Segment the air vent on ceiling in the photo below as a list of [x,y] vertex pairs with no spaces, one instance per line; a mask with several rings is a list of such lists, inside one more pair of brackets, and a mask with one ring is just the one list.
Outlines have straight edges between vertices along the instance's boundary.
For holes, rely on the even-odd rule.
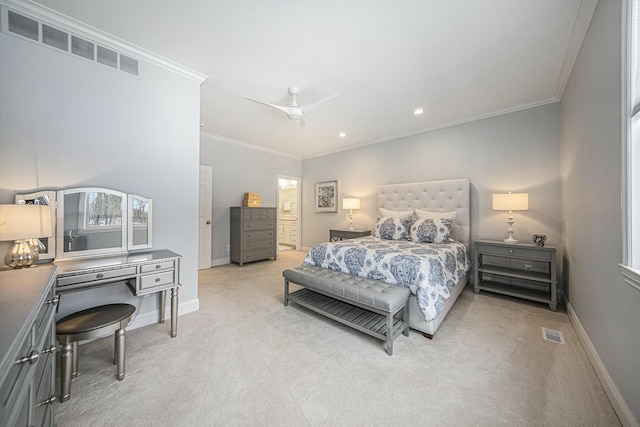
[[20,36],[25,38],[66,52],[129,74],[139,76],[139,60],[121,53],[63,29],[54,27],[17,12],[2,8],[8,13],[7,28],[2,31]]
[[542,327],[543,340],[544,339],[553,342],[561,344],[565,343],[563,335],[561,331]]

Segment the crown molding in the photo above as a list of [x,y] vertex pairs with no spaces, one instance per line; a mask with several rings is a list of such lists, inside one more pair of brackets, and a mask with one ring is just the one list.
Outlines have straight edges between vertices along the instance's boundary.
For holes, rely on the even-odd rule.
[[94,27],[30,0],[0,0],[0,4],[53,26],[59,27],[84,38],[126,54],[143,61],[157,66],[180,76],[201,84],[207,80],[208,76],[156,54]]
[[292,158],[297,160],[301,160],[301,156],[296,156],[289,153],[274,150],[262,147],[230,138],[215,134],[204,131],[200,131],[201,136],[207,137],[225,143],[233,145],[239,146],[257,151],[259,151],[277,155]]

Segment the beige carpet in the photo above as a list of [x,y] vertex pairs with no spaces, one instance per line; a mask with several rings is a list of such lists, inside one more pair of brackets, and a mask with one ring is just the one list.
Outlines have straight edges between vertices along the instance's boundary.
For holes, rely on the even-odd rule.
[[[295,305],[282,306],[282,269],[301,264],[304,253],[292,250],[279,253],[279,260],[223,266],[199,272],[200,311],[179,317],[178,338],[169,338],[169,324],[154,325],[127,332],[126,379],[116,382],[112,356],[112,339],[102,339],[79,347],[81,375],[72,382],[71,401],[55,404],[56,426],[380,426],[384,425],[459,426],[610,426],[620,425],[565,313],[550,311],[543,305],[486,294],[476,295],[467,287],[432,341],[413,331],[408,338],[401,335],[394,343],[394,356],[387,356],[380,341],[338,324]],[[562,331],[567,344],[558,344],[543,340],[541,326]]]

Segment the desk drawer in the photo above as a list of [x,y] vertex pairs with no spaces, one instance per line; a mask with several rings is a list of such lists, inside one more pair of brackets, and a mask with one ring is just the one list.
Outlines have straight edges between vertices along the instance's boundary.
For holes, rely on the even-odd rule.
[[141,266],[141,273],[147,273],[155,271],[161,271],[174,268],[174,261],[163,261],[165,262],[161,262],[152,264],[146,264]]
[[501,256],[525,258],[546,261],[550,261],[552,252],[538,249],[530,249],[525,247],[521,248],[506,247],[478,244],[478,252],[481,254],[488,254]]
[[12,363],[4,380],[0,385],[0,425],[4,423],[5,418],[14,407],[19,396],[19,389],[23,386],[30,371],[34,367],[29,362],[17,363],[15,362],[23,357],[27,357],[34,348],[31,344],[32,342],[32,330],[29,330],[20,344],[16,354],[11,355]]
[[61,287],[74,284],[89,282],[94,282],[121,278],[124,279],[137,274],[137,267],[134,266],[126,268],[102,271],[88,274],[75,275],[58,277],[56,286]]
[[168,271],[163,273],[144,275],[140,277],[140,290],[144,291],[153,288],[174,284],[174,271]]

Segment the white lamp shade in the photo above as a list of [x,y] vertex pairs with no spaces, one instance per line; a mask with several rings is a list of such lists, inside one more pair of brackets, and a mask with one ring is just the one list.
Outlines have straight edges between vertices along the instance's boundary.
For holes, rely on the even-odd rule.
[[347,198],[343,199],[343,209],[360,209],[360,199],[356,198]]
[[502,210],[506,211],[521,210],[528,210],[528,193],[509,193],[507,194],[493,194],[492,207],[493,210]]
[[52,236],[52,228],[50,207],[45,205],[10,204],[12,205],[0,205],[0,241],[11,241]]

